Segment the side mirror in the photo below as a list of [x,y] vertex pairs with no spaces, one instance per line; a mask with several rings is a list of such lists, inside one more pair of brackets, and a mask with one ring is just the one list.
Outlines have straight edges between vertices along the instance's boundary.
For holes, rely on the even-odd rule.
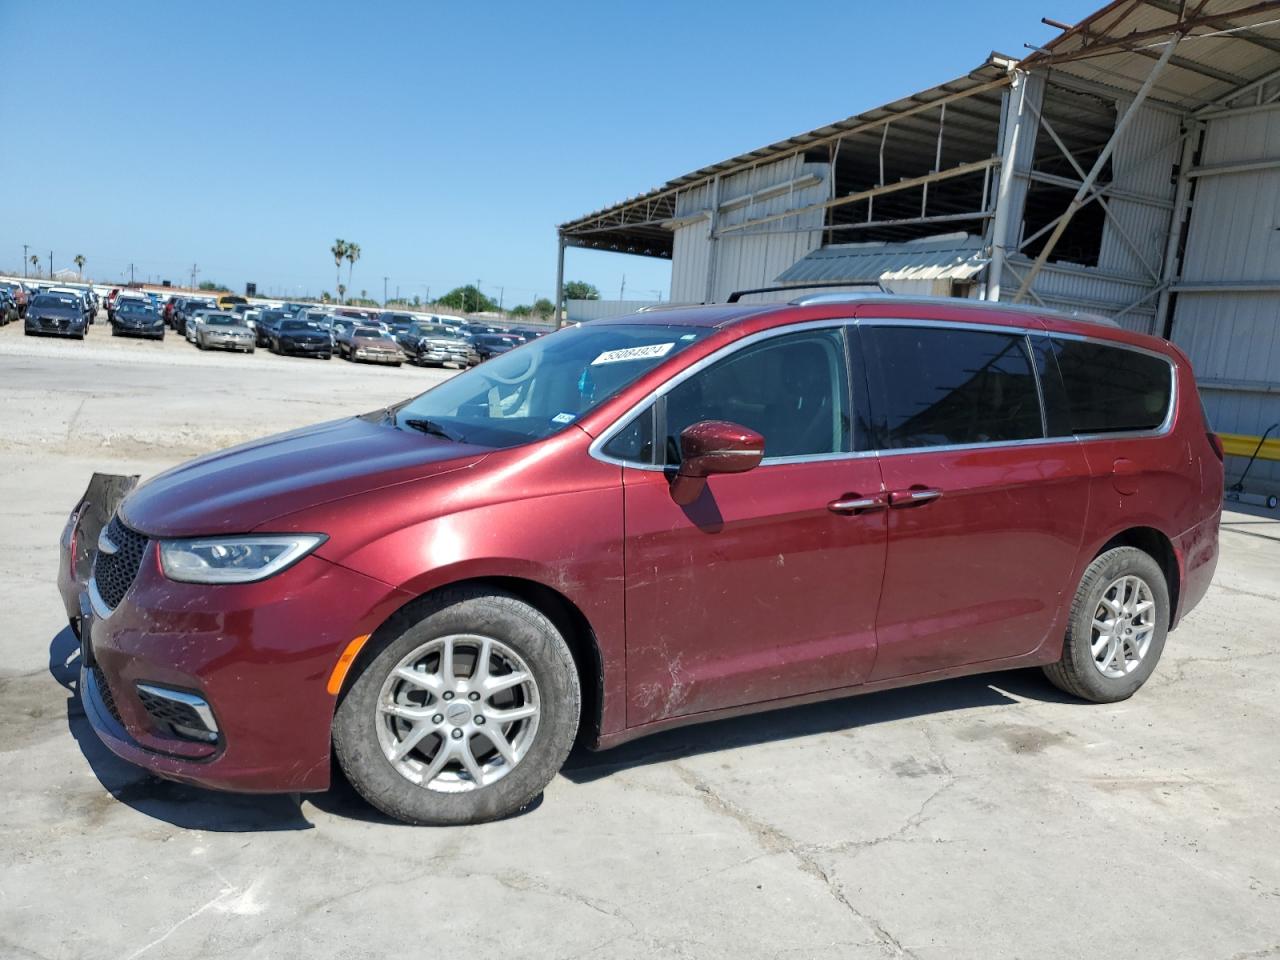
[[671,484],[671,494],[676,503],[683,505],[691,504],[701,494],[707,476],[718,473],[742,473],[756,468],[763,458],[765,441],[762,435],[746,427],[726,421],[709,420],[695,423],[685,428],[680,434],[681,464]]

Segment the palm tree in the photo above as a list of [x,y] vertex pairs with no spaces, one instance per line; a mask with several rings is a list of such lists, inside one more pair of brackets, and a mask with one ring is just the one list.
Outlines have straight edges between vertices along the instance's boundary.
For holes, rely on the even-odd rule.
[[39,275],[39,259],[38,255],[32,254],[29,259],[32,265],[35,270],[37,278]]
[[351,279],[351,271],[356,261],[360,258],[361,252],[359,244],[353,242],[346,245],[345,257],[349,264],[348,283],[350,287]]
[[335,259],[336,273],[336,282],[341,290],[340,275],[340,267],[343,260],[347,256],[348,247],[347,242],[339,238],[335,240],[334,244],[331,248],[331,253]]
[[83,255],[77,255],[75,256],[73,261],[76,265],[82,280],[83,278],[83,269],[86,259]]
[[341,303],[346,291],[346,287],[339,283],[337,286],[338,298],[340,303]]

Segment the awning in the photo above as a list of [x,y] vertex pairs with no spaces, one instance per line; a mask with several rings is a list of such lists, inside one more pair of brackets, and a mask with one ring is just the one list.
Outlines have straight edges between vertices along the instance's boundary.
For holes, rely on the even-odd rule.
[[777,283],[850,282],[871,282],[883,280],[935,279],[969,279],[983,269],[989,258],[984,256],[983,239],[963,232],[899,242],[874,242],[828,245],[815,250],[777,276]]

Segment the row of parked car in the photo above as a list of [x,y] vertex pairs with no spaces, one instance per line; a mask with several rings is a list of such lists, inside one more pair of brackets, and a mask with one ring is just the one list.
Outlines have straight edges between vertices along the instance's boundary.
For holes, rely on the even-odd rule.
[[161,321],[200,349],[223,349],[251,352],[260,347],[281,355],[307,356],[329,359],[335,355],[350,361],[400,365],[406,362],[436,366],[471,366],[547,332],[529,327],[503,328],[473,323],[457,317],[346,307],[329,307],[290,303],[257,305],[241,302],[224,309],[209,297],[174,297],[162,307]]
[[431,366],[472,366],[548,332],[535,327],[505,327],[476,323],[454,316],[299,303],[251,303],[242,297],[226,294],[219,297],[174,295],[165,298],[152,291],[113,288],[104,296],[92,288],[0,282],[0,323],[23,317],[27,334],[55,334],[82,339],[103,306],[113,335],[162,339],[169,329],[200,349],[217,349],[248,352],[263,348],[280,355],[309,356],[328,359],[335,355],[350,361],[400,365],[406,362]]

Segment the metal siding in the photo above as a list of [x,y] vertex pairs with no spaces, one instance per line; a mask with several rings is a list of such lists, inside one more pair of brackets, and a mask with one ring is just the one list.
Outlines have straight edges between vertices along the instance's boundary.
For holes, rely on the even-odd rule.
[[[723,232],[717,243],[715,270],[714,299],[723,302],[733,291],[773,284],[780,273],[821,245],[824,211],[816,210],[742,231]],[[748,170],[724,179],[721,184],[721,211],[719,224],[721,229],[755,219],[822,202],[828,198],[828,166],[823,163],[806,163],[799,156]],[[733,205],[732,200],[806,177],[817,177],[816,183],[748,203]]]
[[[1180,292],[1175,303],[1172,338],[1190,357],[1213,428],[1228,433],[1260,435],[1267,426],[1280,420],[1280,339],[1280,292]],[[1197,179],[1180,277],[1183,283],[1246,282],[1280,282],[1280,220],[1280,169],[1203,176]],[[1199,164],[1207,166],[1280,157],[1280,111],[1262,111],[1208,121]],[[1248,490],[1280,493],[1280,463],[1258,461],[1249,473]],[[1228,457],[1228,474],[1237,476],[1246,463],[1242,458]],[[1256,389],[1226,389],[1230,385]]]

